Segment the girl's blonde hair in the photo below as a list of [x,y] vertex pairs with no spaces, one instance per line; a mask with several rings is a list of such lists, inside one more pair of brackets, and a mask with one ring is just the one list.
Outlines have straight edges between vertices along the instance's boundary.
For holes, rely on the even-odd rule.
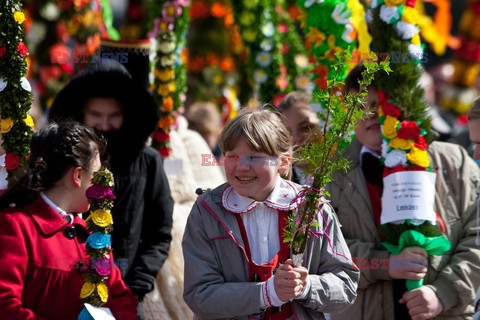
[[[227,123],[220,135],[220,140],[219,144],[223,154],[234,149],[240,139],[244,140],[251,150],[264,153],[272,156],[276,156],[280,157],[287,153],[291,154],[292,147],[291,144],[291,135],[289,131],[282,120],[280,113],[269,110],[265,108],[255,110],[243,108],[234,119]],[[291,172],[283,175],[288,178]]]

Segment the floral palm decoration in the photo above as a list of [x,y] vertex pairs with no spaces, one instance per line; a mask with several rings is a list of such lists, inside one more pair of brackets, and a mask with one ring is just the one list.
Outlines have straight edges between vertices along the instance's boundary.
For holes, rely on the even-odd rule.
[[27,62],[28,50],[24,42],[25,36],[24,26],[26,18],[22,10],[21,1],[13,0],[0,2],[0,9],[0,102],[0,130],[3,140],[3,147],[6,153],[5,160],[5,164],[8,174],[9,181],[13,181],[16,173],[25,164],[26,158],[29,153],[29,145],[32,133],[33,121],[28,112],[30,108],[32,96],[30,83],[27,79]]
[[333,69],[333,63],[335,59],[335,53],[345,51],[352,52],[358,45],[360,52],[370,54],[368,47],[370,39],[364,19],[364,11],[363,7],[358,0],[298,0],[297,2],[301,11],[300,18],[305,35],[307,45],[307,49],[310,55],[310,61],[315,65],[312,71],[312,78],[317,90],[327,90],[327,81],[336,78],[343,81],[352,65],[348,62],[341,66],[339,70]]
[[112,191],[114,181],[112,173],[107,168],[102,168],[94,174],[92,180],[92,186],[88,188],[86,194],[90,204],[90,214],[86,221],[87,229],[91,232],[86,241],[86,250],[90,258],[91,264],[88,269],[83,274],[85,278],[85,282],[81,289],[80,296],[84,303],[88,303],[94,306],[99,307],[105,304],[108,300],[108,288],[106,283],[113,268],[114,264],[111,254],[111,236],[113,221],[111,211],[115,197]]
[[[420,42],[419,31],[417,24],[419,16],[415,8],[415,0],[378,0],[372,2],[372,51],[379,52],[398,51],[403,53],[402,61],[391,63],[393,73],[387,76],[380,74],[377,79],[377,103],[384,142],[382,148],[382,159],[385,165],[383,182],[384,186],[382,198],[381,229],[386,241],[382,243],[391,254],[398,254],[406,247],[415,246],[424,248],[429,255],[440,255],[449,250],[450,244],[438,228],[437,215],[434,210],[435,175],[432,171],[427,152],[429,138],[430,124],[423,90],[418,85],[422,70],[419,64],[422,57],[423,47]],[[407,290],[420,287],[424,281],[406,280]]]
[[238,93],[237,87],[239,76],[237,61],[244,50],[240,35],[235,24],[231,0],[193,0],[190,9],[191,22],[189,27],[188,54],[188,95],[191,101],[210,101],[222,107],[222,113],[225,121],[235,115],[238,102],[225,93],[229,91],[234,93],[233,98]]
[[[285,1],[258,0],[233,1],[236,21],[246,50],[246,76],[253,90],[253,97],[261,101],[270,102],[277,106],[285,94],[292,90],[296,80],[302,73],[306,75],[308,67],[308,61],[303,57],[305,50],[301,41],[285,8]],[[300,90],[308,90],[308,81],[298,81]]]
[[166,1],[162,0],[153,2],[151,10],[153,23],[153,30],[150,36],[156,39],[156,56],[154,60],[154,79],[151,89],[157,102],[160,107],[161,115],[156,131],[152,135],[152,146],[158,150],[163,158],[167,158],[171,151],[169,144],[170,138],[169,133],[172,127],[175,123],[174,113],[179,110],[185,100],[186,82],[186,67],[187,59],[185,49],[186,33],[189,21],[188,8],[190,4],[188,0],[174,0]]
[[344,84],[338,79],[345,65],[352,57],[347,50],[336,54],[337,59],[331,66],[338,74],[329,82],[326,90],[322,90],[314,97],[326,107],[326,120],[321,131],[310,133],[316,137],[300,149],[297,155],[298,160],[306,167],[305,172],[312,177],[312,186],[302,190],[294,201],[299,203],[298,210],[291,212],[288,225],[284,232],[284,241],[289,243],[293,252],[293,258],[295,265],[300,265],[308,238],[312,236],[319,236],[326,237],[331,246],[329,235],[317,222],[319,213],[324,218],[319,221],[325,221],[322,208],[328,202],[325,187],[332,179],[334,172],[340,170],[346,171],[349,167],[349,161],[338,153],[339,147],[348,136],[349,132],[353,131],[357,119],[363,118],[364,112],[368,114],[369,110],[364,110],[364,105],[367,95],[367,89],[373,80],[374,74],[382,70],[389,72],[388,62],[365,62],[366,69],[362,74],[363,78],[360,82],[360,92],[350,92],[340,96],[332,93],[340,86]]

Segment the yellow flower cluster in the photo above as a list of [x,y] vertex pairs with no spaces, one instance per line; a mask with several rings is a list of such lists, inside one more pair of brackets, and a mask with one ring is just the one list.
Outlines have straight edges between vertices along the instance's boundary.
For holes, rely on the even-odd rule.
[[26,17],[25,19],[25,14],[23,13],[24,12],[18,11],[14,13],[14,20],[19,24],[21,24],[25,21]]
[[108,286],[103,283],[98,283],[100,284],[96,285],[93,283],[89,282],[85,282],[81,289],[80,298],[84,299],[88,297],[94,293],[95,289],[97,290],[97,293],[100,299],[103,303],[106,303],[108,299]]
[[417,10],[414,8],[406,6],[404,9],[402,19],[404,21],[411,24],[418,24],[418,22],[420,18],[420,16]]
[[405,0],[385,0],[385,4],[388,6],[398,6],[403,5],[405,4]]
[[393,139],[397,137],[397,126],[399,125],[399,121],[394,117],[390,116],[387,115],[385,120],[383,124],[383,134],[386,138],[391,139]]
[[396,137],[392,139],[391,139],[389,143],[390,147],[395,148],[393,149],[409,150],[413,148],[414,146],[414,141],[411,139],[403,139]]
[[91,215],[86,219],[88,220],[92,220],[94,224],[95,224],[100,227],[106,227],[113,224],[113,219],[110,210],[103,210],[99,209],[92,212],[91,211]]
[[430,164],[428,156],[427,151],[419,149],[415,147],[414,146],[406,156],[409,162],[415,165],[426,168],[429,167]]
[[14,124],[14,120],[13,122],[12,118],[8,117],[9,118],[1,119],[0,122],[0,133],[4,134],[9,132],[13,126]]

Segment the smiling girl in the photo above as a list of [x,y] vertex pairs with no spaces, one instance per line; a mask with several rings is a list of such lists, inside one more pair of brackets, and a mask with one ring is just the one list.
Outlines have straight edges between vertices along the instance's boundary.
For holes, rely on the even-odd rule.
[[325,237],[311,238],[308,243],[303,266],[294,266],[290,257],[290,250],[283,240],[283,231],[290,210],[296,210],[295,199],[302,187],[284,179],[288,175],[291,164],[291,136],[278,114],[267,110],[242,110],[239,115],[225,126],[220,138],[220,144],[225,160],[225,171],[228,182],[200,196],[191,211],[183,240],[183,250],[185,261],[184,299],[199,319],[324,319],[323,313],[346,308],[355,300],[359,271],[352,263],[349,251],[341,233],[335,214],[330,206],[324,206],[323,213],[325,219],[319,222],[321,228],[330,238]]

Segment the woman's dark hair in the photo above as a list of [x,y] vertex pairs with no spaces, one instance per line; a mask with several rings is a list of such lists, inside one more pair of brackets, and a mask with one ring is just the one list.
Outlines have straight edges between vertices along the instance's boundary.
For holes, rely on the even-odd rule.
[[79,167],[89,170],[95,157],[99,153],[101,160],[105,153],[106,144],[104,139],[96,135],[94,130],[76,122],[68,121],[69,122],[53,123],[48,125],[37,132],[33,135],[30,145],[31,152],[28,161],[28,167],[26,173],[16,182],[10,186],[7,190],[0,198],[0,210],[10,206],[14,203],[16,207],[23,207],[33,202],[39,197],[39,193],[52,187],[58,181],[63,178],[70,168]]

